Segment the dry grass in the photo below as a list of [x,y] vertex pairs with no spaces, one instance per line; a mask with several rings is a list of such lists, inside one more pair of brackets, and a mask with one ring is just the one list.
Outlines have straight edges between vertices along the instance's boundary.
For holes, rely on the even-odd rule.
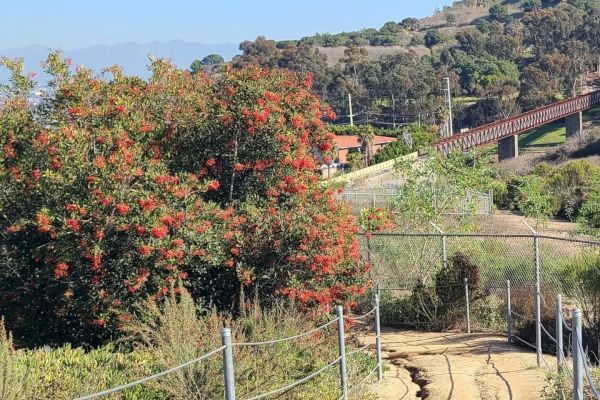
[[[424,46],[409,46],[408,41],[405,45],[389,46],[362,46],[367,50],[368,54],[369,60],[375,61],[386,55],[391,55],[405,53],[413,50],[417,55],[421,56],[429,54],[429,50]],[[343,46],[339,46],[337,47],[319,47],[319,51],[327,56],[327,62],[329,66],[333,66],[338,63],[340,59],[344,57],[344,52],[347,48]]]

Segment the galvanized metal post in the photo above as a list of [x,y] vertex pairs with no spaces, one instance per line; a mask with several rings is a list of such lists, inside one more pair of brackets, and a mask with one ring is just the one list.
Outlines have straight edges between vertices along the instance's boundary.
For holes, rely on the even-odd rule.
[[512,321],[511,298],[511,291],[510,280],[506,280],[506,313],[507,329],[507,333],[508,343],[511,344],[512,342]]
[[232,349],[231,330],[228,328],[223,328],[221,331],[222,344],[226,347],[223,350],[223,369],[225,389],[225,400],[235,400],[235,380],[234,375],[233,356]]
[[536,233],[534,237],[535,251],[536,282],[536,354],[538,368],[541,364],[542,353],[541,322],[541,296],[540,273],[540,259],[539,238]]
[[583,357],[581,345],[582,336],[581,311],[577,308],[571,309],[572,327],[572,342],[573,374],[573,400],[583,400]]
[[347,376],[346,365],[345,337],[344,324],[343,307],[339,304],[336,308],[338,319],[338,340],[340,360],[340,383],[342,395],[342,400],[347,400],[348,398]]
[[[370,232],[367,232],[366,238],[367,242],[367,261],[371,266],[371,255],[372,251],[371,246],[371,236],[372,236]],[[372,270],[371,268],[370,271]]]
[[444,233],[441,234],[442,240],[442,257],[443,267],[446,268],[447,266],[447,242],[446,237]]
[[469,291],[468,286],[468,279],[464,277],[465,300],[466,305],[467,323],[467,333],[471,333],[470,309]]
[[536,351],[537,367],[541,366],[542,358],[542,350],[541,321],[541,295],[540,272],[540,253],[539,238],[536,231],[528,224],[524,221],[523,221],[525,225],[529,228],[533,235],[534,241],[535,260],[536,296],[536,312],[535,316],[536,324]]
[[445,268],[447,265],[447,246],[446,237],[442,229],[432,222],[429,223],[437,230],[440,235],[441,239],[442,253],[442,266]]
[[556,323],[556,327],[555,331],[556,335],[556,347],[557,365],[557,369],[558,373],[560,373],[564,359],[563,344],[563,337],[562,314],[562,299],[560,294],[557,294],[556,299],[556,313],[555,317]]
[[377,363],[378,381],[381,382],[382,380],[382,367],[381,344],[381,336],[380,313],[380,306],[379,291],[379,287],[377,287],[377,292],[375,298],[375,305],[376,309],[375,314],[375,322],[376,344],[376,353]]

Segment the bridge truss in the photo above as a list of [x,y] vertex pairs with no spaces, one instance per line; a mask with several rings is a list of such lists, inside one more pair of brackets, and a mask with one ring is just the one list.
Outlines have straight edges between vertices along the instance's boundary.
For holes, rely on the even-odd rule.
[[493,143],[505,138],[522,133],[529,130],[564,118],[568,116],[594,107],[600,105],[600,90],[556,103],[514,116],[503,120],[488,124],[482,126],[464,133],[457,134],[437,141],[432,144],[439,152],[445,156],[456,150],[465,151],[477,146]]

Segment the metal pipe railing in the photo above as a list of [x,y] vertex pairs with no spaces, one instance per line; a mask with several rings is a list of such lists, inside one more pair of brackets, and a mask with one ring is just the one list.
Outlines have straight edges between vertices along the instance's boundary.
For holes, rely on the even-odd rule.
[[347,400],[349,392],[347,378],[347,357],[366,350],[373,345],[368,344],[346,353],[345,318],[356,320],[363,320],[374,314],[376,338],[376,366],[365,378],[351,388],[352,391],[356,390],[368,380],[374,372],[378,371],[378,381],[382,380],[381,338],[379,296],[376,292],[375,299],[375,306],[363,315],[357,316],[344,316],[342,305],[336,307],[337,317],[330,321],[311,330],[293,336],[265,341],[255,342],[232,342],[231,330],[227,327],[221,330],[222,345],[206,354],[177,366],[130,383],[78,398],[77,400],[90,400],[116,393],[161,377],[192,365],[222,351],[223,369],[223,377],[225,400],[236,400],[233,347],[263,346],[276,344],[287,341],[291,341],[306,337],[326,328],[337,322],[339,357],[312,373],[287,385],[246,400],[257,400],[283,393],[311,380],[333,366],[339,363],[340,371],[340,389],[342,393],[341,399]]

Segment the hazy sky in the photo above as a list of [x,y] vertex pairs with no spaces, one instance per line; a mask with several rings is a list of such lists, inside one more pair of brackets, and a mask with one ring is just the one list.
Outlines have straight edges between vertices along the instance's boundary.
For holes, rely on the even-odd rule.
[[222,43],[237,43],[246,39],[252,39],[261,34],[274,39],[298,38],[316,33],[348,31],[369,27],[379,27],[385,22],[391,20],[399,21],[408,16],[421,17],[430,15],[434,9],[452,3],[450,0],[244,0],[45,0],[0,0],[0,50],[34,44],[39,44],[55,48],[74,49],[91,45],[136,42],[168,41],[174,39],[211,44]]

